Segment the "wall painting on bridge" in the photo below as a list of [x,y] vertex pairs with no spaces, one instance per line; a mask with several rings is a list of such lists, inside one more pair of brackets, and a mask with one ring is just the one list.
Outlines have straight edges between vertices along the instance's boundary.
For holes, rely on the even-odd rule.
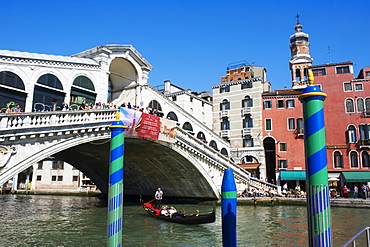
[[157,116],[152,115],[131,109],[127,108],[120,108],[120,119],[125,125],[130,127],[124,130],[126,135],[140,136],[142,137],[164,141],[169,142],[175,142],[176,138],[176,122],[168,119],[161,118]]

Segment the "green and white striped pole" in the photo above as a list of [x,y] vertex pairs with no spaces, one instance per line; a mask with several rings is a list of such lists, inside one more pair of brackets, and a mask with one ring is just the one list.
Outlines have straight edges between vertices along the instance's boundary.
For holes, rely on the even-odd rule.
[[326,147],[326,142],[324,116],[324,101],[327,95],[317,86],[314,86],[314,79],[312,71],[308,72],[309,85],[303,91],[299,98],[303,105],[304,125],[304,138],[306,162],[306,178],[307,200],[308,221],[309,247],[318,246],[332,246],[332,230],[330,210],[330,199],[328,181],[328,173]]
[[119,121],[119,114],[117,111],[117,117],[110,127],[111,131],[110,156],[109,178],[108,207],[108,247],[122,247],[122,227],[123,221],[122,222],[123,207],[123,195],[124,161],[124,126],[122,122],[123,121]]

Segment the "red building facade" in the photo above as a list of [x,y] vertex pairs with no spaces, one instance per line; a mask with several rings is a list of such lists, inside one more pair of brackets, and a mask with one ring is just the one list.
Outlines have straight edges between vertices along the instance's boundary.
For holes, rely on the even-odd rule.
[[269,181],[281,185],[288,182],[290,188],[300,185],[302,187],[305,183],[305,171],[304,138],[302,105],[298,98],[303,88],[307,86],[307,70],[311,69],[314,73],[315,85],[319,86],[327,95],[324,105],[327,148],[327,160],[329,175],[329,185],[338,191],[345,185],[351,188],[355,185],[359,186],[370,181],[370,67],[363,68],[357,77],[354,77],[353,66],[352,62],[318,65],[311,66],[312,60],[309,53],[309,49],[298,49],[302,47],[309,47],[308,35],[302,32],[302,26],[297,22],[295,34],[290,37],[291,44],[290,46],[292,57],[290,61],[290,67],[292,71],[292,90],[279,90],[262,94],[263,108],[263,143],[265,148],[267,177]]

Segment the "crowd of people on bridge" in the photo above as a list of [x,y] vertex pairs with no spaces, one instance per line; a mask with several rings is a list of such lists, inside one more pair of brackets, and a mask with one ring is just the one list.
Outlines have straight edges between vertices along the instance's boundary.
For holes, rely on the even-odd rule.
[[[53,102],[49,109],[51,111],[55,111],[59,110],[63,111],[78,110],[99,110],[114,109],[118,109],[122,107],[149,114],[154,115],[159,117],[163,117],[163,113],[158,111],[157,109],[153,109],[148,107],[144,108],[137,106],[133,105],[129,102],[127,103],[125,102],[118,106],[109,101],[106,103],[96,102],[98,103],[89,103],[91,104],[86,103],[86,100],[84,100],[79,104],[73,103],[69,106],[66,102],[62,102],[61,107],[56,105],[56,102]],[[1,113],[20,113],[24,111],[19,104],[13,102],[9,102],[6,107],[1,109]]]

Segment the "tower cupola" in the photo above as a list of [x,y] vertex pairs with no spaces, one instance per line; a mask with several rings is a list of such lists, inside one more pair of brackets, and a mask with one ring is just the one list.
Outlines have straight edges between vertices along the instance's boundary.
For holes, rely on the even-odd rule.
[[303,26],[299,23],[298,19],[295,28],[296,33],[290,36],[290,47],[291,53],[290,68],[292,76],[292,89],[301,88],[305,88],[307,85],[307,81],[308,67],[312,65],[313,58],[311,58],[309,48],[310,44],[308,40],[310,36],[306,33],[302,32]]

